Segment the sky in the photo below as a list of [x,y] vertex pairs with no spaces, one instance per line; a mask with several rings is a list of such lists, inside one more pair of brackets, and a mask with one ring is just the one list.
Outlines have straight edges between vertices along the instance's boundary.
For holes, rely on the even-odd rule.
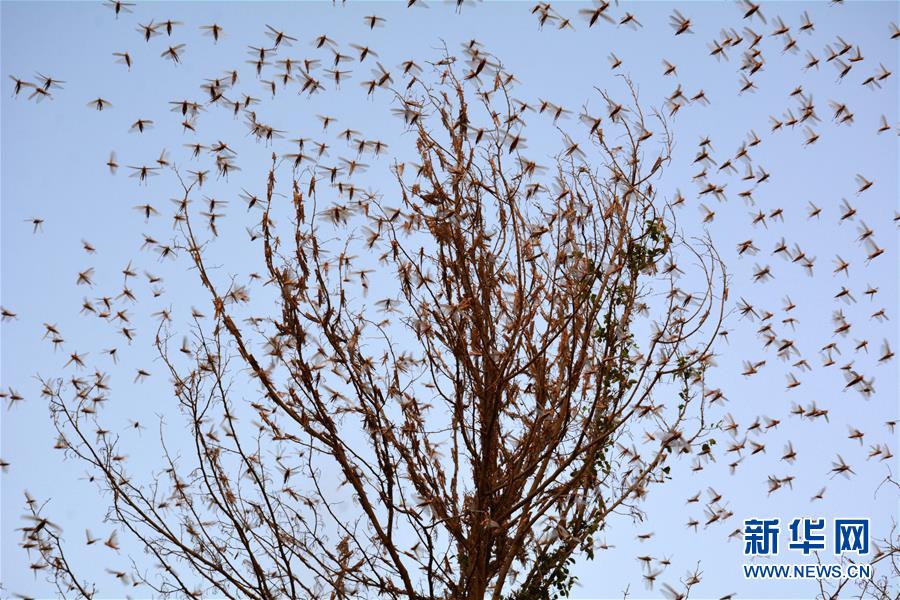
[[[520,80],[514,95],[535,104],[543,98],[578,112],[584,104],[598,112],[606,110],[594,86],[622,91],[621,72],[634,80],[643,103],[661,108],[679,84],[690,98],[702,88],[710,104],[688,103],[671,119],[676,145],[674,159],[658,186],[663,197],[685,194],[678,220],[688,235],[711,235],[728,267],[731,310],[742,300],[771,313],[779,337],[791,337],[814,369],[804,372],[764,348],[756,331],[761,325],[732,311],[708,386],[722,389],[728,401],[714,408],[717,419],[729,414],[745,428],[762,415],[782,421],[777,428],[747,436],[766,445],[766,452],[746,457],[733,475],[727,466],[736,456],[722,453],[700,472],[683,465],[642,504],[647,519],[635,524],[627,515],[610,519],[604,536],[611,549],[576,564],[575,598],[660,597],[660,588],[646,589],[637,555],[671,556],[672,564],[658,580],[674,585],[698,565],[704,576],[690,597],[805,598],[818,592],[815,583],[747,581],[741,576],[742,543],[727,536],[749,517],[869,517],[874,538],[886,536],[898,515],[897,487],[878,485],[897,470],[896,460],[866,460],[872,445],[886,444],[898,455],[897,438],[884,424],[899,417],[897,359],[878,363],[882,341],[898,348],[898,166],[898,40],[891,40],[890,23],[899,21],[897,2],[775,2],[762,5],[768,22],[744,19],[740,5],[730,2],[678,2],[678,9],[693,20],[693,33],[675,37],[668,23],[672,2],[623,3],[609,10],[617,19],[630,11],[643,26],[637,29],[602,22],[589,29],[572,1],[554,5],[577,29],[540,28],[528,2],[479,2],[461,8],[435,1],[424,7],[382,2],[334,5],[330,2],[141,3],[118,18],[99,2],[1,2],[0,11],[3,86],[0,131],[1,304],[19,316],[2,324],[0,387],[18,391],[27,399],[2,413],[2,458],[11,465],[1,477],[0,574],[5,594],[51,595],[53,590],[28,570],[29,558],[19,547],[24,489],[44,502],[71,546],[67,554],[110,598],[127,594],[104,569],[125,566],[128,552],[152,565],[121,532],[123,552],[86,552],[81,538],[86,524],[97,536],[111,529],[102,523],[106,502],[85,479],[83,467],[52,449],[55,438],[35,376],[60,374],[71,351],[88,352],[89,363],[109,368],[115,392],[105,415],[114,424],[140,419],[149,429],[130,434],[132,468],[155,468],[156,417],[178,418],[160,363],[149,347],[157,309],[169,305],[183,324],[194,306],[210,311],[183,259],[165,262],[141,249],[141,233],[169,240],[176,182],[166,173],[141,186],[123,165],[149,164],[167,147],[176,165],[194,169],[183,143],[227,141],[239,151],[241,171],[224,180],[211,180],[203,192],[230,201],[213,251],[220,276],[263,270],[243,229],[250,223],[238,195],[242,187],[261,195],[269,153],[294,151],[287,139],[261,148],[226,111],[210,110],[202,114],[203,134],[185,133],[168,101],[202,97],[198,81],[241,68],[240,90],[261,98],[269,94],[246,63],[248,45],[262,45],[267,22],[300,39],[290,50],[293,57],[323,56],[309,42],[325,33],[351,54],[350,43],[371,46],[388,69],[411,57],[422,64],[474,37]],[[338,116],[337,129],[351,127],[390,144],[388,158],[371,161],[365,182],[389,197],[397,192],[389,159],[411,160],[412,137],[389,111],[391,99],[386,93],[367,98],[360,85],[375,64],[352,65],[353,79],[308,98],[285,90],[258,110],[260,119],[296,136],[324,137],[317,114]],[[167,294],[154,305],[146,280],[134,285],[143,301],[130,309],[140,338],[129,348],[115,330],[79,316],[82,300],[121,287],[121,270],[130,262],[163,278]],[[728,182],[724,201],[699,196],[697,142],[708,137],[718,164],[731,157],[753,130],[762,141],[752,152],[754,169],[763,167],[771,178],[755,188],[752,207],[737,194],[754,184],[710,167],[710,181]],[[757,89],[740,93],[741,46],[722,60],[710,55],[709,45],[725,28],[740,31],[747,25],[761,33],[765,67],[751,78]],[[797,86],[816,103],[818,142],[808,146],[803,125],[771,132],[771,117],[798,110]],[[710,487],[721,493],[733,518],[695,533],[684,526],[689,517],[703,518],[702,506],[685,500]],[[38,103],[13,94],[11,76],[34,80],[37,72],[66,81],[51,98]],[[528,134],[527,156],[547,164],[560,146],[559,132],[546,126]],[[840,35],[864,56],[844,79],[825,57]],[[782,238],[816,258],[815,276],[771,252]],[[846,389],[839,366],[849,362],[875,381],[871,398]],[[172,35],[143,40],[137,24],[170,19],[184,22]],[[857,238],[863,221],[885,254],[871,261]],[[791,417],[791,406],[813,403],[828,410],[828,420]],[[800,52],[783,52],[784,38],[772,35],[778,16],[790,27]],[[833,335],[832,312],[840,307],[854,327],[847,338]],[[43,322],[57,324],[66,343],[56,352],[44,336]],[[823,367],[820,348],[835,340],[841,347],[836,366]],[[846,104],[855,117],[850,125],[835,123],[831,101]],[[767,477],[794,475],[793,488],[769,493]],[[881,66],[894,73],[873,90],[861,83]],[[171,43],[186,43],[180,65],[159,56]],[[797,305],[795,329],[782,322],[785,295]],[[831,464],[839,453],[856,475],[832,477]],[[198,28],[215,21],[227,34],[216,44]],[[123,346],[123,358],[117,366],[106,364],[103,347]],[[753,214],[781,208],[785,217],[753,225]],[[96,288],[75,285],[77,273],[94,267]],[[759,249],[757,256],[738,256],[735,245],[750,238]],[[128,131],[138,118],[154,119],[156,127],[143,134]],[[150,202],[164,214],[147,221],[134,206]],[[774,279],[753,283],[755,265],[770,265]],[[799,454],[793,466],[779,459],[788,439]],[[100,113],[85,105],[98,96],[111,100],[113,107]],[[742,376],[744,360],[767,363],[754,377]],[[373,13],[386,18],[386,26],[369,30],[362,18]],[[112,53],[128,50],[134,59],[133,69],[117,63]],[[114,177],[105,166],[112,149],[123,166]],[[836,254],[851,263],[849,273],[832,273]],[[843,285],[854,293],[855,304],[833,299]],[[804,70],[807,49],[822,60],[818,69]],[[816,25],[811,33],[797,31],[805,11]],[[154,372],[145,383],[132,383],[136,367]],[[352,154],[332,139],[331,160]],[[857,173],[876,183],[858,194]],[[843,198],[858,212],[841,222]],[[862,443],[847,438],[850,426],[866,433]],[[677,76],[663,75],[663,59],[677,66]],[[819,218],[807,218],[809,201],[823,209]],[[715,211],[715,218],[703,224],[701,203]],[[787,373],[794,373],[802,385],[787,390]],[[607,57],[612,51],[623,63],[614,71]],[[95,256],[84,253],[82,239],[98,248]],[[883,306],[890,321],[869,318]],[[828,489],[822,501],[809,502],[822,486]],[[877,134],[883,114],[892,130]],[[572,117],[561,122],[562,129],[579,127]],[[777,563],[804,560],[788,552]],[[862,293],[870,285],[879,289],[871,300]],[[869,340],[868,351],[853,349],[859,340]],[[32,231],[35,217],[45,219],[40,231]],[[643,543],[635,535],[650,532],[654,536]]]

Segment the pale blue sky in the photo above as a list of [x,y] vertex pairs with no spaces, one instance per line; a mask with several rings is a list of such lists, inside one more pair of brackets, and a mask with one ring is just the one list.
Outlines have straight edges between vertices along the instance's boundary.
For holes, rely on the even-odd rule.
[[[750,438],[766,443],[767,453],[747,458],[734,476],[728,475],[729,454],[697,474],[684,467],[669,484],[651,491],[646,524],[612,519],[606,540],[617,547],[577,566],[576,598],[617,598],[630,583],[632,597],[657,597],[643,587],[637,555],[671,556],[673,564],[659,579],[675,585],[700,560],[704,578],[691,597],[715,597],[736,591],[739,598],[810,597],[815,591],[809,584],[748,582],[740,577],[741,543],[725,539],[747,517],[871,517],[874,536],[886,535],[899,504],[895,489],[875,487],[898,462],[865,461],[871,444],[888,444],[900,455],[884,421],[898,418],[898,361],[876,365],[882,338],[898,348],[898,238],[893,220],[898,200],[898,40],[890,40],[890,22],[899,20],[897,2],[808,3],[786,2],[764,5],[769,24],[744,21],[739,6],[730,2],[680,2],[677,7],[694,21],[695,34],[675,37],[667,24],[672,3],[638,2],[609,10],[617,17],[630,10],[645,27],[637,31],[600,22],[590,30],[576,12],[586,4],[561,2],[556,10],[572,19],[577,31],[539,30],[525,2],[477,3],[457,13],[439,1],[408,10],[403,3],[142,3],[118,19],[98,2],[2,2],[2,279],[2,305],[20,316],[2,327],[2,385],[23,393],[27,400],[2,416],[2,457],[12,465],[2,477],[2,579],[7,591],[47,596],[51,590],[28,571],[29,558],[17,547],[23,488],[49,503],[50,514],[65,528],[69,558],[96,579],[105,598],[125,593],[102,568],[127,565],[124,553],[83,551],[84,524],[99,536],[111,529],[97,522],[105,507],[75,461],[61,462],[33,374],[59,374],[71,351],[90,352],[89,363],[108,368],[99,349],[124,342],[113,330],[77,316],[83,297],[117,289],[128,260],[165,278],[166,296],[154,305],[145,280],[134,285],[144,300],[132,310],[139,339],[112,374],[114,397],[105,415],[114,423],[136,418],[151,425],[139,441],[149,447],[156,439],[154,414],[173,415],[166,378],[147,346],[154,328],[150,313],[170,304],[182,320],[192,305],[206,308],[182,262],[160,262],[140,249],[141,233],[172,239],[169,198],[178,192],[167,174],[142,187],[122,169],[112,178],[104,165],[113,148],[123,165],[151,163],[166,146],[177,164],[193,169],[181,144],[194,141],[165,103],[184,97],[202,99],[198,81],[240,67],[240,92],[267,97],[246,61],[246,46],[266,44],[266,22],[300,38],[290,56],[319,56],[309,42],[324,32],[350,54],[350,42],[371,46],[390,69],[411,57],[420,62],[437,57],[442,40],[453,50],[475,37],[522,81],[514,95],[532,102],[542,97],[577,111],[585,101],[598,112],[604,109],[593,87],[618,87],[606,57],[613,50],[639,88],[642,101],[659,106],[679,83],[690,97],[702,88],[712,105],[684,107],[673,121],[677,158],[659,187],[667,198],[679,187],[687,199],[679,220],[688,232],[698,233],[701,201],[717,211],[708,228],[730,269],[732,303],[743,297],[776,315],[776,330],[794,339],[815,370],[804,374],[760,348],[755,323],[730,318],[730,345],[723,346],[711,382],[730,398],[718,414],[730,413],[746,428],[759,414],[781,419],[779,428]],[[260,108],[260,118],[297,136],[319,137],[318,113],[339,117],[335,130],[351,127],[390,144],[389,156],[412,160],[400,120],[388,118],[389,98],[384,93],[368,100],[358,83],[369,78],[369,65],[357,66],[342,92],[298,98],[295,89]],[[242,231],[248,222],[238,195],[241,187],[261,194],[267,152],[246,136],[246,127],[220,110],[203,113],[201,143],[223,139],[238,149],[241,172],[203,188],[206,194],[230,201],[221,239],[240,240],[215,249],[224,273],[262,270]],[[697,198],[693,160],[698,140],[709,135],[719,162],[735,152],[752,128],[763,140],[752,156],[772,177],[753,194],[759,208],[747,206],[736,194],[747,186],[738,176],[711,175],[710,180],[728,183],[728,202]],[[867,400],[844,388],[838,367],[822,368],[818,349],[831,341],[832,296],[845,284],[859,301],[842,307],[854,326],[837,359],[875,377],[876,394]],[[759,90],[738,95],[740,52],[717,62],[706,46],[725,27],[741,30],[747,24],[764,34],[765,69],[753,78]],[[769,117],[797,107],[790,93],[798,85],[812,95],[822,122],[814,127],[821,140],[805,148],[803,127],[770,134]],[[702,509],[684,500],[709,485],[720,491],[734,518],[696,534],[684,528],[688,517],[703,518]],[[36,71],[67,81],[51,100],[38,103],[12,97],[11,75],[32,80]],[[164,34],[145,44],[136,24],[169,19],[183,21],[170,42],[188,44],[178,67],[158,56],[170,43]],[[838,36],[859,47],[864,57],[841,82],[834,65],[825,63],[824,47]],[[815,278],[770,252],[782,236],[817,258]],[[558,134],[547,128],[528,136],[528,156],[546,164],[558,147]],[[885,255],[866,265],[865,248],[856,242],[859,219],[871,226]],[[373,163],[365,181],[389,197],[397,188],[383,159]],[[801,52],[782,54],[780,38],[770,37],[776,15],[792,27]],[[792,401],[806,406],[812,401],[829,410],[829,422],[789,416]],[[42,322],[57,323],[67,344],[56,353],[43,337]],[[784,208],[785,220],[752,227],[749,213]],[[828,478],[836,452],[854,466],[855,478]],[[794,489],[767,495],[767,476],[795,475]],[[837,125],[828,101],[847,103],[855,116],[852,126]],[[785,294],[796,303],[797,331],[779,323]],[[881,63],[894,74],[873,91],[860,85]],[[755,263],[771,265],[776,279],[762,285],[750,282]],[[740,376],[742,361],[766,359],[769,364],[754,379]],[[215,45],[197,27],[213,22],[223,25],[227,36]],[[738,259],[734,244],[752,237],[760,255]],[[138,117],[156,120],[156,128],[141,136],[127,130]],[[790,438],[799,455],[793,467],[779,460],[783,443]],[[94,266],[98,287],[75,286],[76,274]],[[152,202],[164,215],[147,222],[132,206]],[[839,224],[841,198],[858,208],[857,219]],[[831,274],[835,253],[852,262],[849,276]],[[148,383],[131,385],[135,367],[156,367]],[[128,50],[135,57],[132,72],[114,61],[113,52]],[[362,16],[375,13],[387,18],[387,27],[368,30]],[[148,469],[158,463],[135,447],[130,461]],[[812,35],[795,31],[805,10],[816,24]],[[101,114],[84,105],[100,95],[114,106]],[[819,70],[803,71],[807,49],[823,60]],[[856,173],[876,182],[872,189],[857,197]],[[866,432],[864,445],[847,439],[848,425]],[[806,220],[808,200],[823,208],[820,220]],[[662,76],[662,58],[678,66],[678,78]],[[26,218],[44,217],[43,232],[34,235]],[[880,324],[868,316],[883,306],[892,320]],[[788,371],[803,381],[799,389],[784,389]],[[869,353],[853,353],[855,339],[869,339]],[[876,135],[882,113],[896,130]],[[809,499],[822,486],[829,487],[824,500],[810,506]],[[81,251],[82,237],[99,249],[95,257]],[[331,160],[348,155],[332,138]],[[870,284],[880,288],[871,302],[861,293]],[[637,542],[634,534],[655,531],[650,542]],[[286,141],[278,141],[275,152],[293,151]],[[796,561],[788,552],[778,562]]]

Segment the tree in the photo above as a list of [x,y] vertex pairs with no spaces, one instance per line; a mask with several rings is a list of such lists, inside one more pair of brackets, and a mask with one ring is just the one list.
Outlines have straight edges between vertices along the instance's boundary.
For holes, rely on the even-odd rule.
[[[259,230],[266,293],[251,301],[247,288],[210,267],[216,210],[200,213],[198,183],[183,181],[178,213],[182,251],[210,299],[212,324],[196,319],[189,341],[163,314],[155,344],[184,417],[191,455],[166,450],[160,468],[145,480],[129,470],[118,438],[100,431],[102,401],[110,395],[104,378],[42,380],[63,450],[90,466],[111,504],[109,519],[140,541],[159,565],[122,574],[162,595],[215,595],[252,598],[378,595],[393,598],[546,598],[566,595],[575,581],[569,567],[580,553],[592,558],[608,519],[616,511],[640,515],[640,502],[653,483],[665,482],[675,456],[710,456],[703,384],[728,293],[723,265],[709,241],[683,239],[669,207],[654,187],[669,160],[673,140],[661,113],[644,114],[634,85],[625,105],[601,90],[609,114],[594,119],[585,112],[580,142],[567,134],[550,172],[524,157],[527,105],[510,97],[511,76],[500,67],[484,86],[475,70],[460,78],[451,55],[434,64],[434,83],[418,81],[396,96],[396,111],[414,137],[417,163],[393,163],[400,206],[338,180],[338,171],[303,167],[302,161],[272,154]],[[62,591],[95,592],[67,563],[58,531],[37,525],[29,530]],[[248,112],[249,127],[265,147],[276,131]],[[328,182],[341,199],[326,209],[319,208]],[[380,256],[362,269],[354,252]],[[371,304],[366,292],[376,282],[381,298]],[[198,223],[207,218],[213,237],[205,240]],[[232,165],[223,150],[216,166]],[[41,523],[41,510],[31,502],[33,517]]]

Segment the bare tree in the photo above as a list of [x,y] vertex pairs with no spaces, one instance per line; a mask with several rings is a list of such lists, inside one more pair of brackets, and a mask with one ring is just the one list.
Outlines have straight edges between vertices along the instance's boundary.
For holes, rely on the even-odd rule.
[[[615,512],[641,517],[640,503],[653,483],[662,483],[679,454],[704,460],[710,455],[703,383],[728,292],[723,266],[709,241],[683,239],[670,209],[655,187],[670,158],[673,140],[661,113],[645,114],[632,83],[627,102],[600,91],[607,113],[600,119],[583,114],[584,132],[564,140],[550,170],[524,157],[527,105],[509,96],[510,76],[501,68],[474,94],[468,82],[479,74],[460,77],[450,56],[435,64],[432,85],[419,81],[397,96],[395,111],[415,138],[415,162],[394,162],[398,206],[343,181],[356,166],[326,174],[273,154],[258,232],[266,287],[251,301],[248,288],[213,267],[212,244],[199,225],[205,215],[215,235],[214,218],[196,211],[197,185],[185,181],[177,218],[182,246],[215,311],[211,322],[196,318],[188,340],[164,314],[155,340],[187,428],[159,424],[164,462],[149,478],[129,469],[119,438],[100,429],[102,401],[110,396],[104,377],[42,380],[64,451],[89,465],[111,503],[108,518],[141,543],[158,565],[137,564],[119,579],[148,586],[158,595],[242,597],[547,598],[567,593],[575,581],[570,569],[577,555],[593,556],[602,532]],[[25,533],[42,547],[44,562],[62,590],[95,593],[65,561],[57,532],[45,526]],[[265,144],[275,131],[250,114],[250,130]],[[341,200],[323,208],[323,185],[337,190]],[[167,450],[172,433],[185,435],[176,451]]]

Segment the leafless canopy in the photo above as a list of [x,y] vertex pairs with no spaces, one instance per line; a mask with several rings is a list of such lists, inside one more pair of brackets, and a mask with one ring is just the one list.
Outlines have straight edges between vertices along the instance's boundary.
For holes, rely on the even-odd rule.
[[[565,135],[554,164],[547,169],[524,157],[525,116],[531,108],[511,98],[503,68],[476,95],[448,57],[434,65],[433,84],[418,83],[396,97],[396,110],[415,139],[415,162],[394,162],[396,207],[379,196],[273,157],[259,230],[264,288],[251,302],[247,289],[211,265],[212,240],[203,239],[195,185],[185,183],[179,218],[183,252],[209,297],[213,319],[196,320],[188,341],[165,319],[155,339],[187,427],[161,422],[162,463],[151,476],[130,469],[114,436],[94,436],[108,391],[103,380],[44,380],[65,451],[92,466],[111,503],[109,518],[145,546],[159,566],[121,574],[159,595],[210,595],[232,597],[546,598],[573,586],[569,566],[581,552],[592,557],[614,512],[640,518],[640,502],[652,483],[663,482],[677,455],[708,456],[702,388],[727,293],[723,267],[710,243],[680,237],[673,216],[656,190],[673,144],[664,118],[656,112],[645,116],[634,87],[621,105],[603,91],[597,99],[610,109],[602,119],[589,120],[579,141]],[[58,542],[41,546],[61,590],[91,595],[95,589],[70,570]],[[341,200],[322,208],[334,189]]]

